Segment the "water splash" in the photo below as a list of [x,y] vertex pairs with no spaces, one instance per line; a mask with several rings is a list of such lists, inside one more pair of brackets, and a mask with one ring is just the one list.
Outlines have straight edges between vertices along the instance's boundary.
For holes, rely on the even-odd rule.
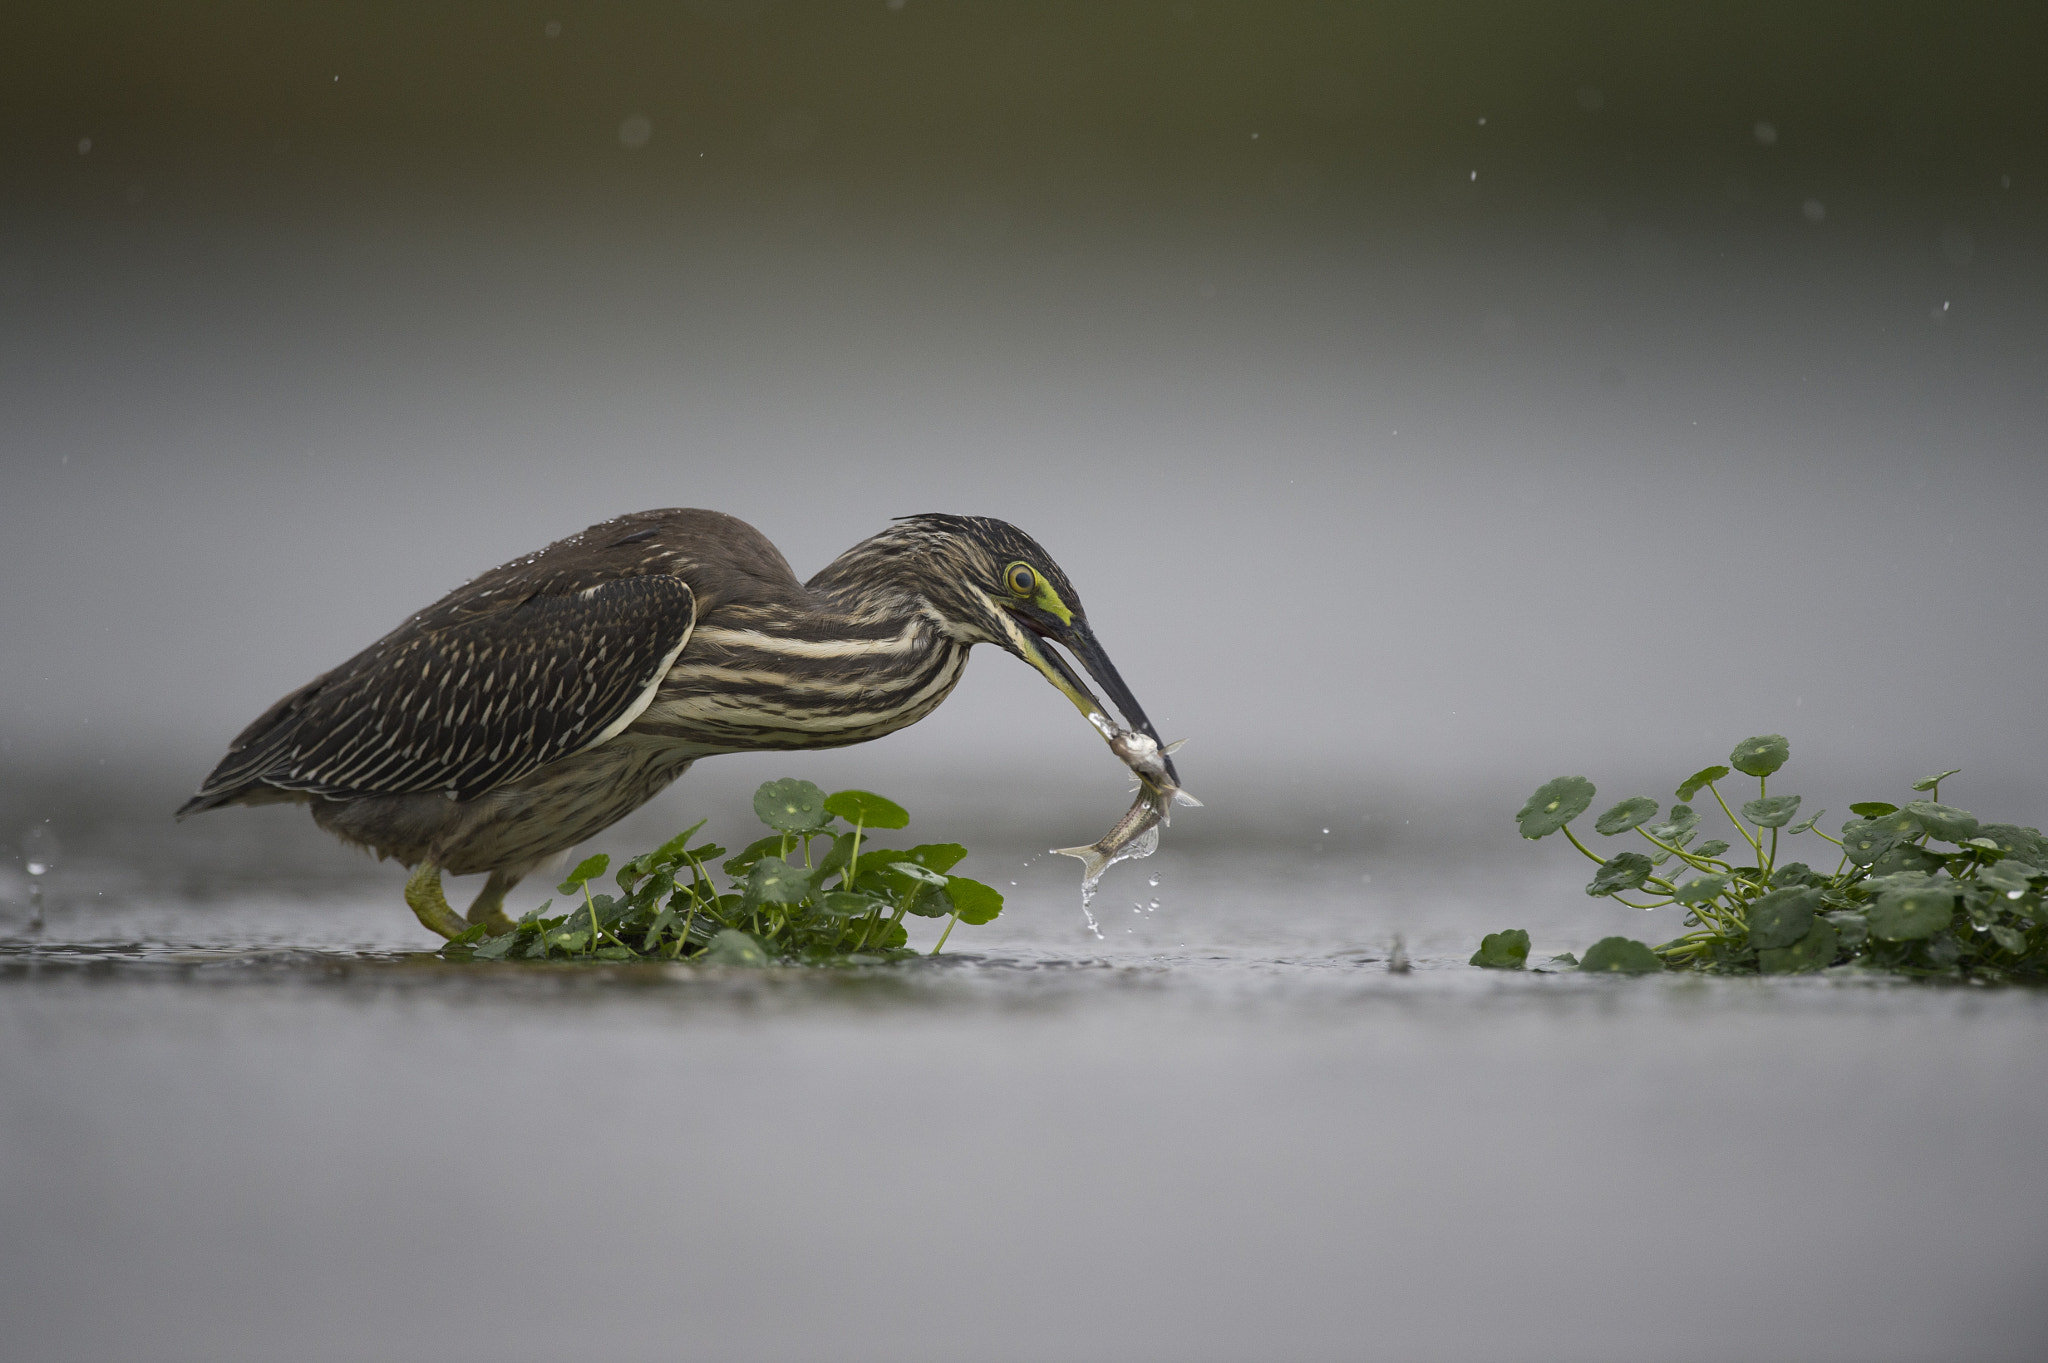
[[1148,857],[1156,851],[1159,843],[1159,828],[1154,826],[1103,859],[1099,865],[1084,873],[1082,885],[1082,912],[1090,930],[1099,938],[1101,935],[1092,911],[1092,903],[1101,879],[1110,867],[1123,861]]
[[47,823],[32,825],[20,838],[20,847],[24,869],[30,878],[30,916],[28,926],[30,931],[38,931],[44,926],[45,918],[43,891],[43,878],[55,868],[61,849],[57,835]]

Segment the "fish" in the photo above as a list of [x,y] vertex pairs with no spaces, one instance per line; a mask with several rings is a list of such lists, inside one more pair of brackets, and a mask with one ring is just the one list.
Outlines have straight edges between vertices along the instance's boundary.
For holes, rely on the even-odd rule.
[[1150,856],[1157,848],[1159,827],[1166,824],[1171,807],[1171,799],[1156,788],[1142,782],[1138,798],[1107,835],[1092,845],[1051,849],[1055,854],[1077,858],[1083,862],[1083,901],[1086,908],[1094,888],[1110,865],[1122,860]]
[[1096,885],[1111,864],[1124,860],[1150,856],[1157,848],[1160,827],[1168,826],[1173,805],[1200,806],[1202,802],[1177,784],[1168,773],[1165,758],[1180,748],[1186,739],[1163,746],[1146,734],[1121,728],[1095,715],[1089,716],[1106,737],[1113,752],[1125,763],[1137,781],[1137,799],[1107,835],[1092,845],[1051,849],[1055,854],[1074,857],[1082,861],[1084,909]]
[[1171,803],[1200,808],[1202,802],[1178,786],[1169,773],[1165,759],[1185,744],[1185,738],[1163,747],[1147,734],[1129,730],[1116,730],[1109,739],[1111,750],[1123,761],[1140,783],[1163,793]]

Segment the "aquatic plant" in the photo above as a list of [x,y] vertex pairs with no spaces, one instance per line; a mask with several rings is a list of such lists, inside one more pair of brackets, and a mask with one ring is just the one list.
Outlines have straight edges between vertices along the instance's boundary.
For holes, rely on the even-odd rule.
[[[910,817],[900,805],[867,791],[847,790],[828,795],[809,781],[783,779],[762,784],[753,800],[756,815],[773,831],[732,856],[710,841],[691,846],[704,821],[623,864],[613,878],[619,893],[594,893],[591,885],[609,869],[609,857],[597,854],[577,865],[558,888],[571,901],[566,911],[551,914],[552,900],[523,916],[512,931],[492,936],[480,925],[451,940],[443,953],[453,959],[498,960],[692,961],[739,965],[779,962],[866,964],[909,955],[905,916],[949,919],[932,953],[937,954],[957,924],[984,925],[1001,913],[1002,895],[983,883],[949,873],[968,853],[959,843],[933,843],[892,850],[867,844],[870,831],[905,829]],[[728,888],[716,889],[708,866],[720,857]]]
[[[1726,763],[1699,770],[1676,787],[1676,802],[1659,821],[1659,802],[1642,795],[1623,800],[1594,819],[1593,832],[1605,838],[1635,832],[1649,848],[1600,856],[1570,826],[1592,806],[1596,787],[1582,776],[1559,776],[1537,790],[1516,816],[1523,837],[1537,840],[1559,832],[1598,867],[1585,892],[1639,909],[1682,906],[1687,933],[1653,948],[1625,937],[1606,938],[1578,958],[1556,958],[1581,969],[1638,972],[1669,967],[1772,975],[1851,965],[1916,976],[2048,980],[2048,914],[2042,906],[2048,879],[2048,842],[2037,828],[1985,822],[1940,800],[1941,783],[1959,773],[1947,770],[1911,786],[1928,798],[1853,803],[1837,838],[1819,828],[1822,810],[1794,824],[1802,797],[1771,793],[1770,780],[1789,758],[1789,742],[1781,735],[1762,735],[1737,744]],[[1810,834],[1833,846],[1837,864],[1823,873],[1800,861],[1779,862],[1780,838]],[[1527,937],[1488,936],[1471,964],[1518,969],[1527,955]],[[1691,801],[1709,794],[1735,836],[1696,841],[1702,822]],[[1732,808],[1719,786],[1732,772],[1757,780],[1757,796]]]

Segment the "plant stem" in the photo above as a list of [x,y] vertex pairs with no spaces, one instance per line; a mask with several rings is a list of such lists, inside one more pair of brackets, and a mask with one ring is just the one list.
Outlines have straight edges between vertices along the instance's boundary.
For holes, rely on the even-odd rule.
[[1750,845],[1760,861],[1764,858],[1761,842],[1747,831],[1729,808],[1713,783],[1709,783],[1707,788],[1713,795],[1737,832]]
[[586,881],[582,885],[592,929],[591,953],[597,949],[597,941],[600,936],[609,939],[616,945],[630,952],[631,948],[607,930],[601,927],[596,916],[594,906]]
[[1731,871],[1732,867],[1729,863],[1694,853],[1676,844],[1659,839],[1639,826],[1635,831],[1659,848],[1680,858],[1695,869],[1702,870],[1718,867],[1725,871]]
[[951,917],[937,942],[929,954],[935,956],[939,954],[952,930],[959,920],[959,915],[957,910]]
[[1606,864],[1604,859],[1593,853],[1582,844],[1572,832],[1567,824],[1560,829],[1572,844],[1586,856],[1597,864],[1602,866]]

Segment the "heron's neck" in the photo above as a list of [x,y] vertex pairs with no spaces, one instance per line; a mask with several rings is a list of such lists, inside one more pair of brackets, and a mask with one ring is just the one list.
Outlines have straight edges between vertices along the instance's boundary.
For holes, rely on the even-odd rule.
[[884,735],[924,717],[943,700],[960,678],[970,643],[953,637],[923,598],[902,592],[817,594],[809,609],[784,605],[720,608],[700,622],[634,730],[669,741],[686,743],[697,752],[818,748],[856,743]]

